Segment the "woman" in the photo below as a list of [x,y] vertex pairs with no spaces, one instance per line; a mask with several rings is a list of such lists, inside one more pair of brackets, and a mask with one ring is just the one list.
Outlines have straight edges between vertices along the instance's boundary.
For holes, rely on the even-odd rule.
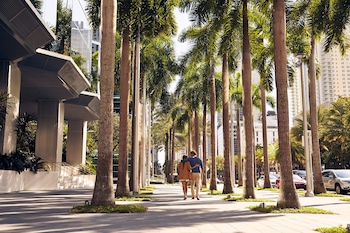
[[187,198],[187,196],[188,184],[191,178],[191,166],[189,161],[185,162],[182,161],[188,157],[185,155],[184,155],[182,160],[181,161],[178,165],[178,178],[181,183],[182,183],[182,188],[184,196],[184,200],[188,199]]

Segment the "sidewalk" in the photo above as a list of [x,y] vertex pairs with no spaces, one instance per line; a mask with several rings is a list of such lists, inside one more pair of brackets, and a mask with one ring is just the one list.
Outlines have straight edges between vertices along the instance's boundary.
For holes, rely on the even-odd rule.
[[[249,210],[247,206],[260,204],[249,202],[227,202],[222,200],[223,196],[211,196],[201,192],[200,200],[192,199],[183,200],[180,184],[170,185],[157,184],[151,202],[140,202],[149,207],[147,213],[127,214],[68,214],[69,209],[76,205],[83,205],[86,200],[91,200],[93,190],[89,189],[30,192],[10,193],[0,194],[0,232],[22,233],[33,232],[55,232],[59,233],[70,232],[105,233],[113,232],[128,233],[261,233],[293,233],[298,232],[302,233],[315,232],[314,229],[320,227],[331,227],[350,224],[350,202],[344,202],[334,197],[300,197],[301,206],[310,206],[332,211],[337,214],[332,215],[310,214],[265,214]],[[277,200],[278,193],[267,191],[256,191],[256,196]],[[237,188],[234,192],[239,192],[242,190]],[[271,205],[276,204],[271,201]]]

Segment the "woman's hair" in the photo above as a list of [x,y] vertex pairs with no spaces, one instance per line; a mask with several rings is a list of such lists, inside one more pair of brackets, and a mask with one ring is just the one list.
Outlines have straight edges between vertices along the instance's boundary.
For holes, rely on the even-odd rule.
[[190,153],[194,155],[197,155],[197,152],[194,150],[193,149]]
[[183,155],[182,158],[182,159],[186,159],[187,157],[187,155]]

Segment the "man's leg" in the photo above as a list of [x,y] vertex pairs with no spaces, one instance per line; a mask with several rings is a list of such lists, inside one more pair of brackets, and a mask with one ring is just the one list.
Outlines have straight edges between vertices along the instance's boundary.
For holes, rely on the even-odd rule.
[[200,173],[198,173],[198,175],[196,177],[196,198],[199,199],[199,195],[200,187],[201,183],[200,185]]
[[190,181],[191,185],[190,183],[191,187],[191,192],[192,198],[193,200],[195,196],[194,189],[195,178],[193,175]]

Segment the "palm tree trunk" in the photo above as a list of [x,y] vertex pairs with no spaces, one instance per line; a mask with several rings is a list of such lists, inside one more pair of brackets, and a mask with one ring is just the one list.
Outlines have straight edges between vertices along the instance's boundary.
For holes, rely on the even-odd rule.
[[139,167],[139,140],[140,126],[139,128],[140,122],[139,123],[140,116],[139,106],[140,104],[140,65],[139,67],[140,59],[140,39],[138,35],[134,44],[134,57],[133,62],[134,66],[133,73],[133,99],[132,103],[133,107],[132,122],[132,160],[131,185],[131,189],[135,195],[136,194],[139,193]]
[[223,92],[223,131],[224,141],[223,139],[224,145],[224,184],[223,193],[225,194],[229,193],[233,193],[233,189],[231,179],[231,175],[230,152],[230,136],[229,113],[229,91],[228,68],[228,57],[227,53],[223,54],[222,74]]
[[173,122],[171,137],[171,160],[170,164],[171,174],[171,178],[173,184],[174,182],[174,168],[175,152],[175,126]]
[[168,184],[169,183],[171,183],[170,166],[170,162],[171,158],[170,160],[169,145],[169,139],[171,136],[171,131],[169,134],[167,131],[166,135],[165,144],[165,155],[166,167],[165,171]]
[[129,183],[128,174],[128,130],[129,108],[129,102],[130,80],[130,41],[129,37],[130,35],[129,26],[123,29],[122,40],[122,46],[120,72],[120,114],[119,137],[119,149],[118,172],[118,183],[116,191],[116,196],[126,196],[130,195]]
[[193,142],[194,146],[193,148],[198,154],[199,152],[199,144],[200,140],[199,125],[199,118],[197,110],[195,110],[194,113],[194,138],[193,136],[194,140],[194,144]]
[[116,4],[114,0],[107,0],[102,2],[102,29],[101,52],[101,74],[100,78],[101,82],[101,89],[100,112],[99,126],[98,157],[96,180],[92,200],[92,205],[99,206],[110,206],[115,205],[113,181],[113,106],[114,84],[115,45],[116,21]]
[[316,101],[316,79],[315,56],[315,34],[311,38],[311,48],[309,62],[308,74],[309,78],[309,89],[310,111],[310,121],[311,125],[312,143],[312,165],[313,169],[314,189],[314,193],[317,194],[322,193],[326,193],[326,189],[325,189],[322,177],[322,173],[319,142],[318,129],[318,125]]
[[191,134],[192,136],[191,131],[192,125],[191,121],[192,123],[192,119],[191,117],[188,121],[188,125],[187,138],[187,152],[188,156],[191,150],[191,140],[192,142],[191,138]]
[[268,149],[267,132],[267,128],[266,109],[266,93],[265,88],[261,83],[260,88],[261,95],[262,109],[262,120],[263,140],[263,145],[264,165],[264,188],[271,188],[270,175],[269,163],[268,156]]
[[248,30],[248,21],[247,0],[243,0],[243,42],[242,65],[242,73],[243,95],[243,114],[244,118],[245,138],[245,164],[244,162],[245,170],[245,175],[243,181],[243,192],[242,196],[245,198],[255,198],[254,187],[254,175],[253,146],[253,134],[252,101],[252,80],[251,71],[250,50],[250,46]]
[[207,102],[205,102],[203,108],[203,119],[202,126],[203,130],[202,141],[203,146],[202,151],[203,149],[203,167],[202,182],[202,186],[203,188],[207,188],[207,147],[206,149],[207,141],[207,120],[206,121],[207,113]]
[[277,202],[277,207],[288,208],[300,208],[300,204],[294,185],[292,174],[292,162],[290,145],[289,126],[288,92],[287,91],[288,86],[287,67],[286,35],[285,2],[280,0],[274,0],[273,19],[273,30],[274,46],[275,72],[277,96],[278,127],[279,147],[279,155],[281,171],[281,181],[279,196]]
[[240,109],[237,105],[236,114],[237,128],[236,132],[237,138],[237,145],[238,161],[237,165],[238,169],[237,168],[238,178],[238,185],[241,186],[243,185],[243,175],[242,171],[243,171],[242,161],[241,144],[241,134],[240,117]]
[[191,142],[192,142],[191,146],[191,150],[195,150],[196,144],[196,137],[195,133],[196,135],[195,124],[195,111],[192,111],[191,114]]
[[211,156],[212,160],[211,169],[211,175],[210,190],[217,190],[217,185],[216,180],[217,176],[216,171],[216,134],[217,130],[216,125],[216,98],[215,81],[214,68],[214,64],[213,60],[210,61],[211,65],[211,69],[212,69],[210,73],[211,77],[210,102],[211,122]]

